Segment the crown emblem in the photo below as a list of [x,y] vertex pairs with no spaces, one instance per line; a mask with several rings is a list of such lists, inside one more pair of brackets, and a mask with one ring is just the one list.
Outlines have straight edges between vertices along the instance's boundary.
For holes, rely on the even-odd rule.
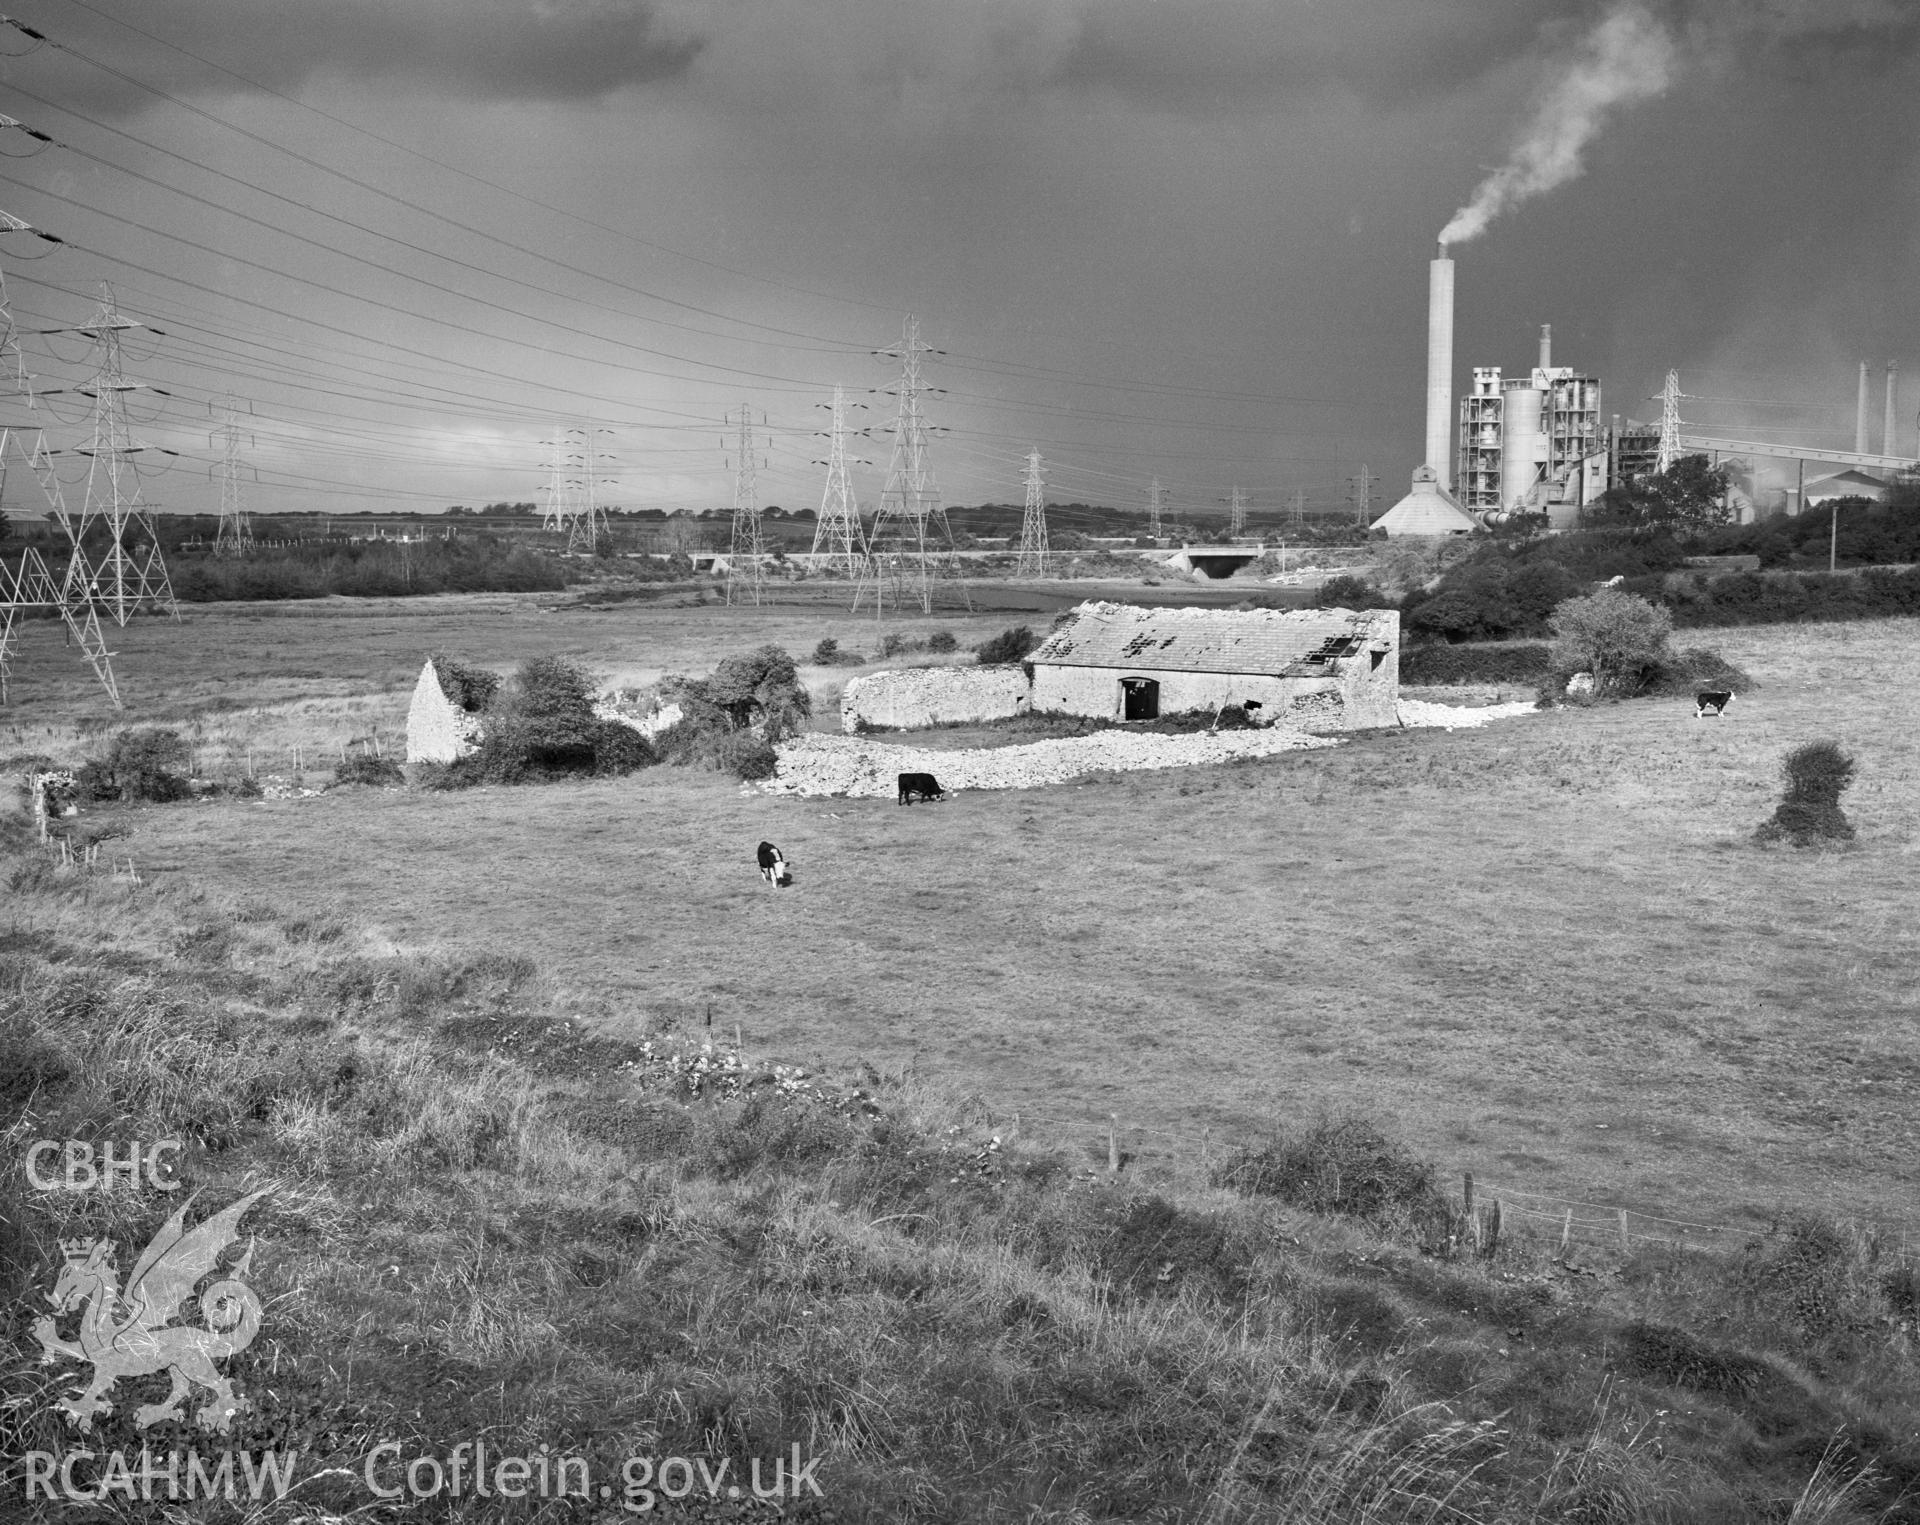
[[61,1252],[65,1258],[71,1261],[84,1261],[89,1258],[100,1241],[92,1236],[60,1240],[59,1245]]

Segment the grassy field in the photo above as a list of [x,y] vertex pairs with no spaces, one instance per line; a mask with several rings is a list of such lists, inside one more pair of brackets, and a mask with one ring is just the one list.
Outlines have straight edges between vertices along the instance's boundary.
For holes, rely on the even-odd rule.
[[[1144,1168],[1196,1169],[1203,1145],[1259,1123],[1352,1106],[1393,1117],[1423,1152],[1506,1187],[1713,1224],[1762,1225],[1783,1206],[1827,1204],[1917,1228],[1915,926],[1909,913],[1916,759],[1908,697],[1920,675],[1920,625],[1717,631],[1706,638],[1762,682],[1723,723],[1697,722],[1679,701],[1543,714],[1472,733],[1410,732],[1222,770],[1098,777],[1063,789],[965,796],[933,809],[768,798],[710,776],[659,770],[616,782],[432,796],[352,790],[311,800],[147,810],[124,848],[148,871],[342,916],[401,950],[515,949],[539,962],[558,1008],[623,1037],[704,1018],[745,1032],[750,1050],[808,1063],[907,1066],[975,1090],[1001,1115],[1101,1150],[1110,1113]],[[419,646],[443,641],[492,660],[537,648],[595,655],[604,667],[687,669],[765,637],[805,650],[824,633],[854,644],[859,628],[782,613],[608,612],[577,627],[517,605],[480,623],[347,622],[338,642],[371,675],[408,670]],[[1833,734],[1862,758],[1849,806],[1862,836],[1846,854],[1759,851],[1745,837],[1771,811],[1778,757],[1794,742]],[[768,894],[750,864],[761,837],[781,844],[800,879],[791,893]],[[657,616],[679,633],[646,645]],[[997,623],[957,621],[963,641]]]
[[[263,1510],[19,1503],[29,1451],[218,1445],[176,1420],[136,1433],[130,1407],[165,1391],[149,1376],[86,1438],[52,1408],[76,1368],[40,1366],[30,1327],[73,1233],[111,1237],[125,1266],[175,1203],[132,1192],[71,1197],[0,1174],[0,1504],[22,1520],[337,1525],[348,1519],[615,1521],[620,1501],[374,1505],[359,1478],[376,1442],[443,1459],[460,1443],[582,1456],[616,1488],[624,1456],[818,1457],[825,1496],[788,1509],[793,1520],[1032,1525],[1547,1525],[1860,1525],[1920,1521],[1919,1305],[1912,1248],[1857,1221],[1912,1222],[1917,1092],[1909,874],[1916,761],[1906,700],[1920,669],[1920,622],[1713,635],[1763,685],[1714,724],[1671,702],[1552,713],[1475,731],[1398,733],[1226,769],[1132,775],[920,806],[765,797],[713,775],[654,770],[613,782],[434,795],[352,789],[310,799],[142,808],[127,813],[142,886],[57,871],[0,816],[0,1153],[17,1159],[32,1138],[188,1138],[183,1174],[215,1204],[275,1184],[246,1227],[267,1332],[226,1366],[250,1404],[227,1445],[301,1452],[299,1496]],[[773,629],[794,649],[839,630],[789,614],[663,613],[678,633],[588,653],[566,619],[489,606],[444,643],[506,661],[548,631],[551,649],[693,670]],[[1705,1256],[1583,1229],[1562,1265],[1549,1219],[1514,1221],[1490,1260],[1467,1255],[1457,1171],[1514,1205],[1522,1189],[1744,1228]],[[1786,746],[1823,734],[1859,754],[1852,850],[1806,853],[1749,846]],[[357,625],[378,610],[256,643],[266,677],[293,685],[339,681],[325,653],[409,680],[414,653]],[[663,1065],[709,1036],[740,1026],[753,1063],[799,1060],[829,1073],[813,1090],[766,1075],[743,1097]],[[185,662],[144,719],[206,702],[213,672]],[[750,863],[761,835],[782,843],[800,883],[770,892]],[[766,1520],[771,1510],[693,1500],[665,1518]],[[1391,1136],[1313,1130],[1320,1112],[1367,1117]],[[262,715],[356,699],[292,688]],[[1107,1115],[1121,1116],[1124,1168],[1105,1171]],[[1281,1185],[1219,1169],[1241,1147]]]

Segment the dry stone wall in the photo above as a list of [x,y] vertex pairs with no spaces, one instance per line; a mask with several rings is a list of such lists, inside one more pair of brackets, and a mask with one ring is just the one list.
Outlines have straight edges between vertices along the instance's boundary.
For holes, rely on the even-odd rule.
[[[988,790],[1038,787],[1063,782],[1091,772],[1144,770],[1197,766],[1343,744],[1340,739],[1277,725],[1264,729],[1172,735],[1115,728],[1090,735],[1001,748],[941,750],[895,745],[875,738],[809,733],[779,746],[776,776],[761,787],[768,793],[791,795],[890,798],[897,793],[897,775],[902,772],[929,772],[951,790]],[[1473,727],[1535,711],[1533,702],[1476,707],[1457,707],[1416,701],[1400,702],[1400,723],[1412,727]]]
[[968,790],[1027,788],[1057,783],[1092,772],[1187,767],[1338,744],[1333,739],[1277,728],[1175,736],[1120,730],[995,749],[938,750],[892,745],[872,739],[811,733],[780,746],[777,773],[764,787],[772,793],[864,797],[893,797],[899,772],[930,771],[947,789]]
[[841,703],[842,729],[854,735],[862,724],[899,729],[915,729],[943,723],[964,723],[1012,717],[1029,708],[1029,683],[1022,669],[1016,665],[980,667],[927,667],[884,671],[852,679],[843,692]]

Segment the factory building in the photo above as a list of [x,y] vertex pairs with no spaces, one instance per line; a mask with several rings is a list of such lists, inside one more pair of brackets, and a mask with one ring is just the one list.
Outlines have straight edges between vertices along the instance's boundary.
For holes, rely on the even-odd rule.
[[1498,367],[1475,367],[1470,391],[1460,402],[1456,480],[1461,507],[1472,516],[1546,511],[1552,528],[1571,528],[1581,507],[1596,500],[1609,486],[1609,450],[1600,423],[1600,380],[1552,364],[1550,327],[1543,326],[1538,364],[1528,375],[1504,378]]

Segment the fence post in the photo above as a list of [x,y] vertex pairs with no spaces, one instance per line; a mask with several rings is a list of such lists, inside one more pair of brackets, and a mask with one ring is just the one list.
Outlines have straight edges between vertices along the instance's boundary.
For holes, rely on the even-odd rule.
[[1496,1196],[1493,1200],[1482,1253],[1486,1260],[1492,1261],[1496,1256],[1502,1225],[1502,1213],[1500,1201]]
[[1569,1251],[1572,1220],[1571,1207],[1565,1211],[1560,1247],[1560,1256],[1563,1262],[1567,1260]]
[[1621,1248],[1624,1253],[1631,1254],[1631,1248],[1628,1224],[1628,1212],[1622,1208],[1618,1213],[1618,1228]]
[[1119,1149],[1117,1139],[1117,1114],[1110,1114],[1109,1131],[1108,1169],[1110,1175],[1117,1175],[1120,1168]]

